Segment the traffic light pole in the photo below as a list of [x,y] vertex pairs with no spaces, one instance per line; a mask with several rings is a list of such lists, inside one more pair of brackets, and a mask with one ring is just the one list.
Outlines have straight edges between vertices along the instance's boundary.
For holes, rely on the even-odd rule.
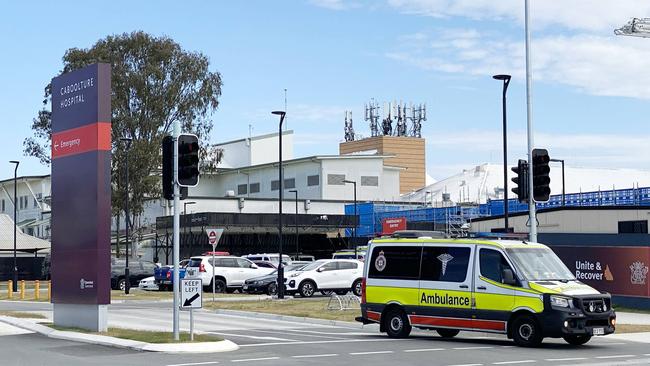
[[180,290],[179,285],[180,281],[179,274],[179,264],[180,250],[179,246],[180,222],[180,187],[178,181],[178,141],[180,134],[180,124],[177,120],[173,125],[173,140],[174,144],[173,155],[173,194],[174,204],[173,227],[173,300],[173,337],[175,341],[179,341],[179,300]]
[[527,132],[528,154],[528,166],[529,174],[528,178],[529,182],[529,222],[530,224],[529,239],[532,243],[537,241],[537,233],[536,210],[534,198],[533,163],[533,148],[534,144],[533,131],[532,112],[531,89],[532,81],[530,59],[530,37],[529,14],[529,0],[525,0],[525,49],[526,71],[526,89],[527,111]]

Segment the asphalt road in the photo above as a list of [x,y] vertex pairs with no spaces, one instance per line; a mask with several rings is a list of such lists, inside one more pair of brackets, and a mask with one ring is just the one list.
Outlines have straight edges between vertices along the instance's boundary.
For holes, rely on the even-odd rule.
[[[51,339],[35,334],[29,334],[5,325],[0,326],[0,365],[127,365],[168,366],[235,365],[340,365],[347,364],[381,366],[386,365],[452,365],[456,366],[521,365],[611,365],[650,364],[650,348],[647,343],[623,341],[607,337],[595,338],[585,346],[573,347],[560,340],[546,339],[542,347],[533,349],[516,347],[502,336],[465,332],[450,340],[439,338],[435,332],[415,331],[410,338],[403,340],[390,339],[379,333],[376,326],[357,329],[292,322],[265,320],[203,312],[195,313],[197,328],[225,337],[240,345],[239,351],[214,354],[182,355],[139,352]],[[139,304],[114,304],[109,311],[111,324],[126,324],[155,328],[168,326],[168,319],[160,314],[169,314],[169,304]],[[47,310],[48,304],[28,305],[0,302],[0,310]]]

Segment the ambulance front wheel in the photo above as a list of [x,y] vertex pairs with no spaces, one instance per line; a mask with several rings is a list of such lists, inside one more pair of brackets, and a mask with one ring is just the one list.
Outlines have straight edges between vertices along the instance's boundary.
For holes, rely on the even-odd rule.
[[535,347],[540,345],[543,339],[543,336],[541,332],[541,328],[534,317],[527,315],[521,315],[513,320],[511,332],[513,339],[517,345],[525,347]]
[[404,338],[408,337],[410,333],[412,328],[409,323],[408,318],[404,311],[400,309],[394,309],[387,312],[384,318],[386,331],[389,337],[394,338]]

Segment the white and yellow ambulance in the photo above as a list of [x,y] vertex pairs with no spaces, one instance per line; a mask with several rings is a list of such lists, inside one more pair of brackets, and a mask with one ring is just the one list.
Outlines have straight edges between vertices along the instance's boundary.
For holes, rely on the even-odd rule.
[[458,239],[438,238],[426,233],[398,232],[393,236],[372,240],[369,245],[365,263],[360,316],[357,320],[364,323],[380,323],[380,330],[395,338],[407,337],[413,327],[435,330],[443,337],[453,337],[463,330],[500,333],[505,334],[520,346],[536,346],[546,337],[563,337],[569,344],[580,345],[589,341],[592,336],[611,334],[615,331],[616,317],[609,294],[600,292],[578,281],[552,250],[545,245],[518,240]]

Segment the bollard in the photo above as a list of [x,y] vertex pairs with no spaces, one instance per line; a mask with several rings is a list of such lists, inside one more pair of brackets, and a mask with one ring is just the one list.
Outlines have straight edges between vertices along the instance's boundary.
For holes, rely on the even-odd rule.
[[13,297],[13,282],[14,281],[10,280],[6,283],[8,283],[8,299],[12,299]]
[[26,281],[22,280],[20,282],[20,299],[23,300],[25,299],[25,282]]
[[48,281],[47,286],[47,300],[50,301],[51,301],[51,281],[52,280]]
[[34,297],[37,302],[40,298],[40,281],[38,280],[36,280],[34,286],[35,295]]

